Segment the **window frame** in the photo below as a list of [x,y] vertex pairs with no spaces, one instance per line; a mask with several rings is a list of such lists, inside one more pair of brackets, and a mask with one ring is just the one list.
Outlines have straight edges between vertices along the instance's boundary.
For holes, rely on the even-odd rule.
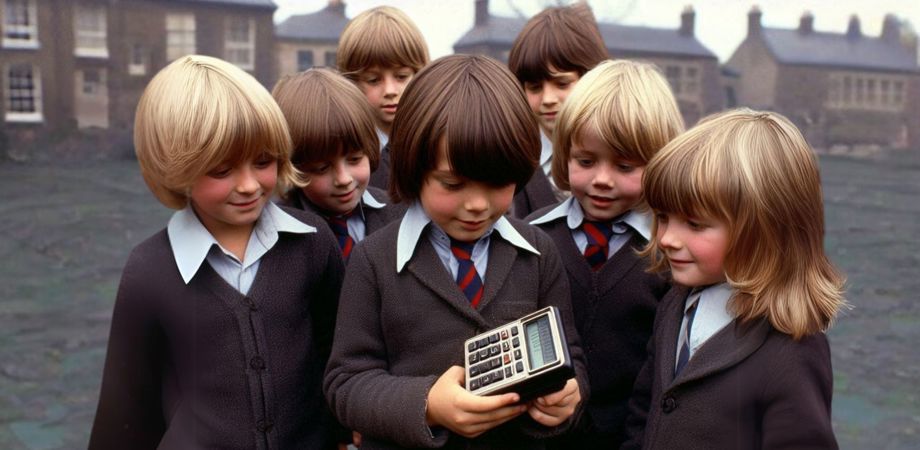
[[[38,29],[38,17],[37,0],[3,0],[3,19],[2,26],[3,30],[2,43],[2,47],[6,48],[25,49],[36,49],[40,48]],[[11,2],[25,2],[26,25],[18,24],[12,24],[7,22],[10,18],[16,16],[9,13]],[[8,36],[12,32],[18,32],[24,34],[28,34],[31,38],[25,39]]]
[[[109,58],[109,53],[107,43],[107,8],[103,5],[77,4],[75,7],[73,19],[74,27],[74,54],[79,57],[104,58]],[[81,16],[88,17],[95,15],[96,24],[101,26],[94,30],[81,28],[82,23]],[[85,46],[81,46],[81,40],[101,41],[102,47]]]
[[[4,102],[5,122],[14,123],[40,123],[44,122],[42,110],[43,103],[42,102],[41,75],[40,68],[35,64],[24,62],[8,63],[3,65],[3,88]],[[12,84],[11,70],[16,67],[29,67],[30,71],[31,84],[31,100],[33,107],[33,111],[24,112],[20,111],[13,111],[12,105],[13,101],[12,97],[14,89],[23,89],[18,87],[14,88]]]
[[[225,18],[224,47],[224,55],[226,60],[244,70],[251,71],[255,70],[255,44],[256,26],[255,19],[250,17],[236,16],[230,16]],[[234,34],[237,30],[234,26],[242,23],[246,23],[247,33],[247,38],[245,41],[237,40]],[[235,52],[247,52],[248,56],[248,60],[237,59]]]
[[197,51],[197,26],[195,14],[190,12],[170,12],[165,15],[164,22],[164,28],[166,32],[166,59],[170,62],[189,54],[195,54]]

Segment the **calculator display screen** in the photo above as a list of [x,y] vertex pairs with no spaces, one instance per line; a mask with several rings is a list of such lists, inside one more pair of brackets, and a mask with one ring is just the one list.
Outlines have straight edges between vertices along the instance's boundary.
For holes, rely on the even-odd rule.
[[551,331],[550,318],[548,315],[544,315],[539,318],[525,324],[525,333],[527,344],[527,349],[529,360],[530,370],[536,370],[548,364],[554,363],[557,359]]

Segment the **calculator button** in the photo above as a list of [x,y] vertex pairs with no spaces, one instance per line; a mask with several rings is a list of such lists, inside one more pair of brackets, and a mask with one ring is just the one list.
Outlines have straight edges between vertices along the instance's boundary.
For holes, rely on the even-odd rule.
[[498,342],[499,338],[499,334],[497,333],[491,334],[488,338],[489,343],[494,343]]
[[484,348],[479,351],[479,358],[482,359],[483,359],[489,356],[489,350],[485,348]]
[[503,372],[500,370],[492,374],[492,376],[493,382],[498,381],[500,381],[504,379]]
[[522,356],[521,350],[515,350],[514,352],[514,356],[515,360],[519,360],[523,357]]
[[478,353],[471,353],[469,356],[469,364],[473,364],[478,362],[479,360],[479,358]]
[[482,338],[477,341],[477,347],[479,348],[483,348],[488,345],[488,338]]
[[496,358],[490,361],[490,369],[492,369],[497,368],[501,366],[501,362],[499,358]]
[[520,373],[524,371],[523,363],[521,362],[517,362],[515,366],[515,369],[517,373]]
[[506,378],[510,378],[512,376],[513,372],[511,367],[505,367],[504,371],[505,375]]
[[471,390],[475,390],[479,389],[480,385],[480,383],[479,379],[472,379],[470,384],[470,388]]
[[478,365],[476,366],[474,366],[470,367],[469,371],[471,376],[476,376],[480,374],[480,369]]
[[501,333],[501,339],[504,340],[508,339],[509,335],[507,330],[502,330]]
[[477,345],[476,341],[471,341],[473,342],[469,342],[468,347],[468,351],[472,352],[476,350],[477,349]]
[[503,342],[502,345],[502,349],[504,352],[508,352],[510,348],[509,343],[507,342]]
[[515,327],[512,327],[511,331],[511,335],[513,336],[517,336],[518,334],[518,329],[515,325]]
[[504,354],[503,357],[503,363],[507,365],[508,364],[511,362],[511,355],[509,354]]
[[520,343],[519,338],[515,337],[512,341],[512,345],[516,348],[520,346]]
[[491,384],[491,379],[490,375],[486,374],[480,378],[481,386],[484,387],[489,386],[487,385]]
[[499,354],[500,352],[499,347],[497,346],[493,346],[488,349],[488,355],[491,356],[495,356]]

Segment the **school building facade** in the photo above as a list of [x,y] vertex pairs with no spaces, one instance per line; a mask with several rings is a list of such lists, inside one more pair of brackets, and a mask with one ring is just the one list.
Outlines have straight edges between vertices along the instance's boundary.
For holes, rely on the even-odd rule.
[[306,70],[312,67],[322,66],[336,68],[336,53],[339,37],[350,19],[345,14],[345,3],[341,0],[330,0],[325,8],[312,13],[291,16],[276,26],[276,44],[275,48],[279,77]]

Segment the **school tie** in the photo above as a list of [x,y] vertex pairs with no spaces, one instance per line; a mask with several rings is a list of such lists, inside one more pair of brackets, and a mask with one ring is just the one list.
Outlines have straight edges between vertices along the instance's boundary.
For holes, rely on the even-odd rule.
[[351,213],[343,215],[325,217],[329,225],[336,237],[342,253],[343,259],[347,261],[354,246],[355,242],[353,238],[348,234],[347,221],[351,214]]
[[588,243],[584,252],[584,256],[594,272],[599,270],[606,261],[609,250],[609,239],[614,234],[624,234],[627,230],[625,223],[621,221],[613,222],[609,221],[603,222],[585,220],[582,224],[582,229],[587,239]]
[[473,249],[475,242],[471,243],[451,239],[451,251],[458,261],[459,264],[456,281],[460,289],[464,294],[473,308],[476,308],[482,298],[484,287],[481,279],[475,267],[471,258]]
[[678,357],[677,365],[675,371],[675,377],[677,377],[687,363],[690,357],[690,339],[692,326],[699,301],[699,298],[689,306],[685,312],[686,324],[683,342]]

